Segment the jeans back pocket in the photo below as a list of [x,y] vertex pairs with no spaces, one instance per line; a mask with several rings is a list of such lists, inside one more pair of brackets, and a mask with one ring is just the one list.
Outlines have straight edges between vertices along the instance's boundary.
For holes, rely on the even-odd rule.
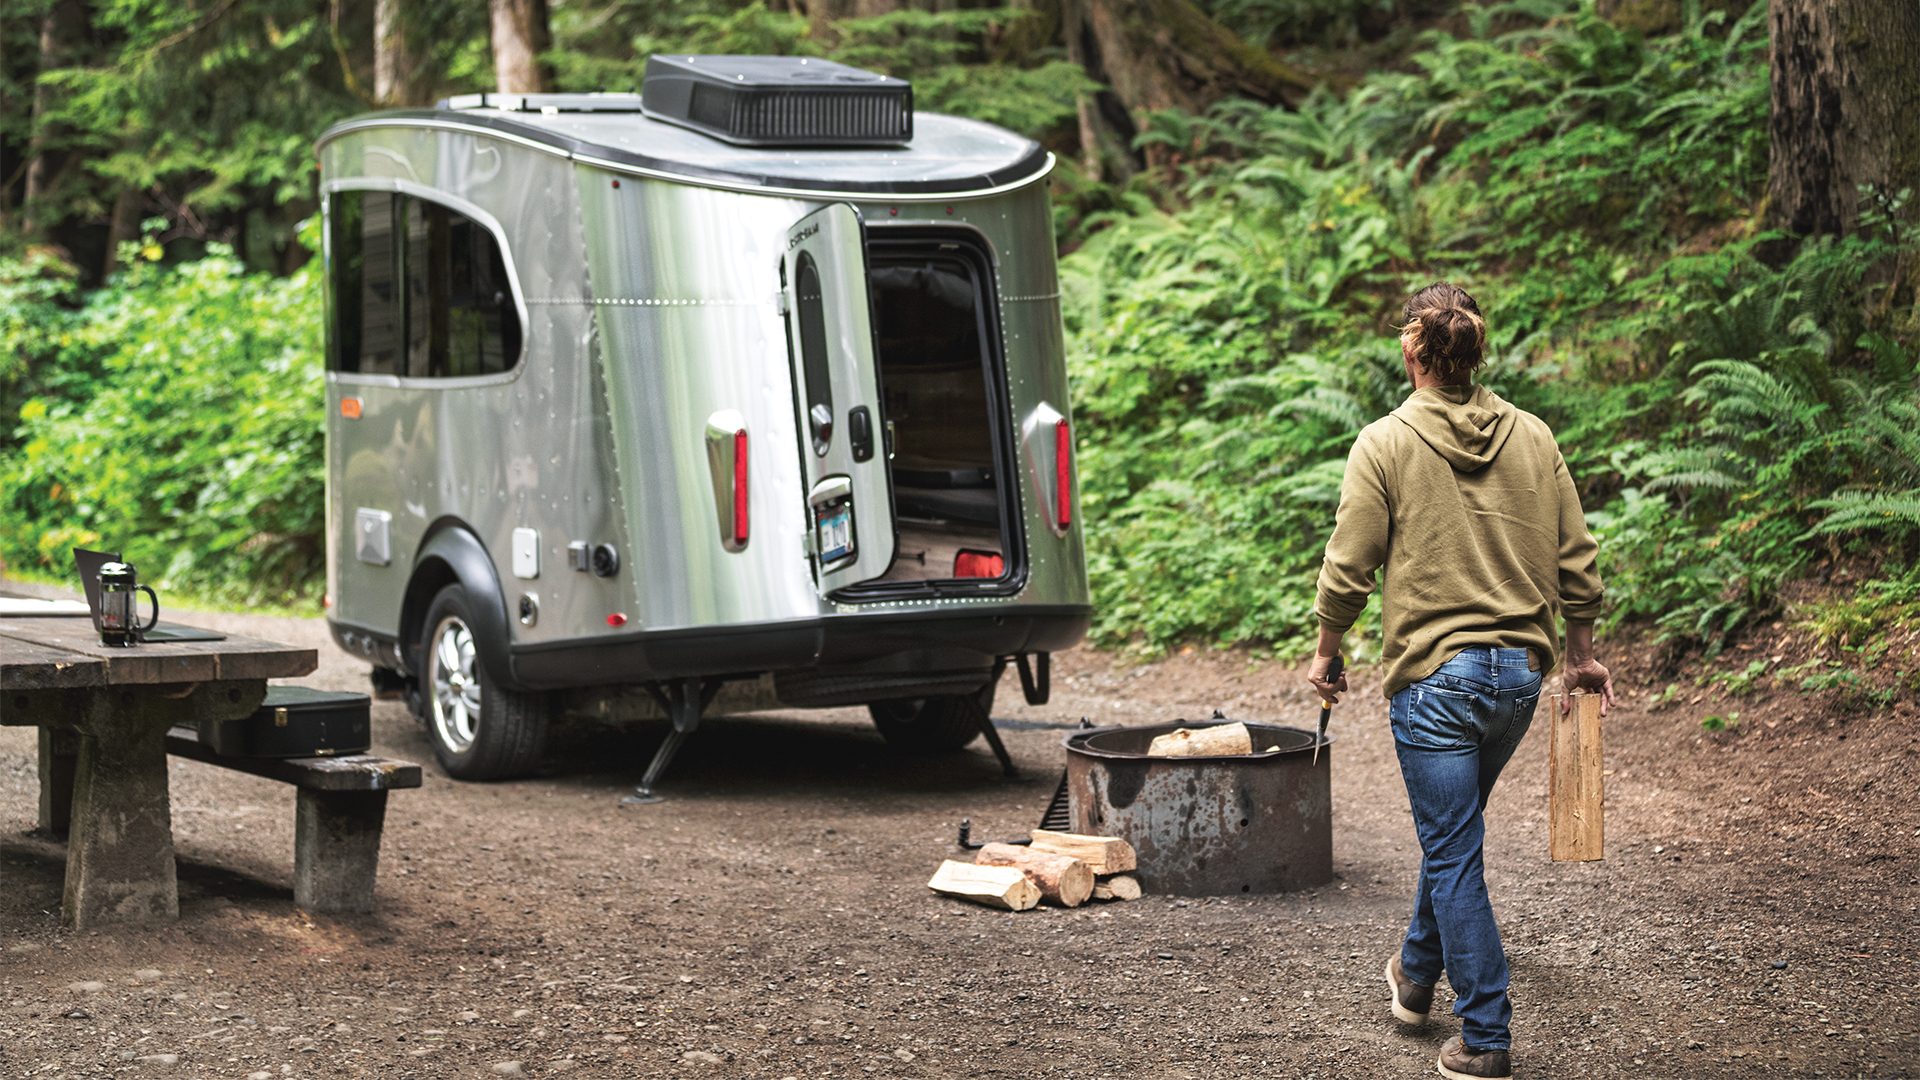
[[1483,695],[1455,688],[1432,678],[1408,686],[1395,695],[1390,708],[1390,719],[1395,739],[1414,748],[1446,750],[1477,745],[1481,741],[1488,719],[1489,699]]

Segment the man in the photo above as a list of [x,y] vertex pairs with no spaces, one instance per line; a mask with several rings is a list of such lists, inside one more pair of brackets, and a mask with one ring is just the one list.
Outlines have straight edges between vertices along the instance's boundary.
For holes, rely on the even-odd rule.
[[1482,875],[1483,812],[1494,783],[1531,723],[1544,677],[1557,660],[1556,608],[1568,621],[1564,688],[1599,692],[1604,710],[1612,704],[1611,675],[1593,657],[1593,622],[1601,612],[1602,586],[1595,569],[1597,550],[1556,442],[1545,424],[1470,381],[1484,360],[1485,324],[1472,297],[1454,284],[1436,283],[1415,294],[1406,305],[1401,349],[1413,393],[1399,409],[1362,430],[1349,457],[1333,535],[1327,544],[1315,610],[1322,629],[1308,679],[1329,703],[1349,687],[1344,677],[1328,682],[1329,666],[1382,571],[1382,662],[1390,722],[1423,854],[1415,908],[1402,948],[1386,965],[1393,1014],[1410,1025],[1427,1021],[1437,980],[1444,969],[1455,992],[1463,1031],[1444,1045],[1436,1069],[1447,1077],[1504,1080],[1511,1076],[1509,973]]

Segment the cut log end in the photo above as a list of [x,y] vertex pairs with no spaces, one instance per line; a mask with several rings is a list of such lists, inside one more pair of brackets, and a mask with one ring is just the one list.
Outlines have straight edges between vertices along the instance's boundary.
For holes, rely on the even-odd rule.
[[1022,911],[1036,907],[1041,898],[1041,890],[1018,867],[984,866],[946,859],[927,884],[929,888],[941,894],[1012,911]]
[[1138,899],[1142,894],[1142,888],[1137,878],[1127,874],[1116,874],[1097,880],[1094,889],[1093,898],[1099,900],[1111,900],[1128,901]]
[[1136,853],[1129,843],[1122,839],[1037,829],[1031,831],[1033,850],[1070,856],[1085,861],[1097,877],[1135,870],[1137,864]]
[[1085,902],[1092,894],[1095,876],[1090,867],[1080,859],[1025,847],[1000,843],[987,843],[976,853],[976,865],[1017,867],[1040,889],[1043,898],[1065,907],[1076,907]]

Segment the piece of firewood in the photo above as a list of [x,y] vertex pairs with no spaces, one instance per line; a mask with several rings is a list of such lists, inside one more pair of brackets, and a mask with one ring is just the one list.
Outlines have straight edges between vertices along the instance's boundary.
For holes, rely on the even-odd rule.
[[1123,839],[1036,829],[1031,831],[1032,849],[1071,856],[1085,861],[1097,876],[1115,874],[1133,870],[1137,867],[1136,854],[1130,845]]
[[1561,711],[1562,695],[1549,695],[1551,722],[1549,790],[1550,858],[1556,861],[1590,861],[1603,859],[1603,762],[1601,736],[1601,695],[1577,693],[1571,695],[1571,710],[1564,716]]
[[1138,899],[1142,894],[1141,886],[1137,878],[1127,874],[1115,874],[1097,880],[1094,888],[1093,899],[1126,901]]
[[1003,843],[987,843],[976,853],[976,864],[984,866],[1007,866],[1020,868],[1040,890],[1043,898],[1066,907],[1077,907],[1091,897],[1095,876],[1089,866],[1080,859]]
[[1237,722],[1193,729],[1181,728],[1152,739],[1146,756],[1156,757],[1245,755],[1253,752],[1251,736],[1244,723]]
[[927,884],[929,888],[942,894],[1012,911],[1023,911],[1037,906],[1041,898],[1041,890],[1017,867],[975,865],[954,860],[945,860]]

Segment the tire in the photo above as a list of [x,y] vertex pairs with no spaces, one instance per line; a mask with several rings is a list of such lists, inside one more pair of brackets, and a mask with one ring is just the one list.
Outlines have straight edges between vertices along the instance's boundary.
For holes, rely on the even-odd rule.
[[525,775],[538,765],[548,731],[551,695],[509,691],[498,686],[480,659],[472,631],[475,621],[465,587],[456,583],[443,588],[429,605],[423,627],[419,692],[421,712],[437,761],[451,778],[473,781],[499,780]]
[[958,751],[979,736],[990,711],[991,691],[967,695],[947,695],[892,700],[870,703],[868,707],[876,728],[889,744],[904,750],[924,752]]

